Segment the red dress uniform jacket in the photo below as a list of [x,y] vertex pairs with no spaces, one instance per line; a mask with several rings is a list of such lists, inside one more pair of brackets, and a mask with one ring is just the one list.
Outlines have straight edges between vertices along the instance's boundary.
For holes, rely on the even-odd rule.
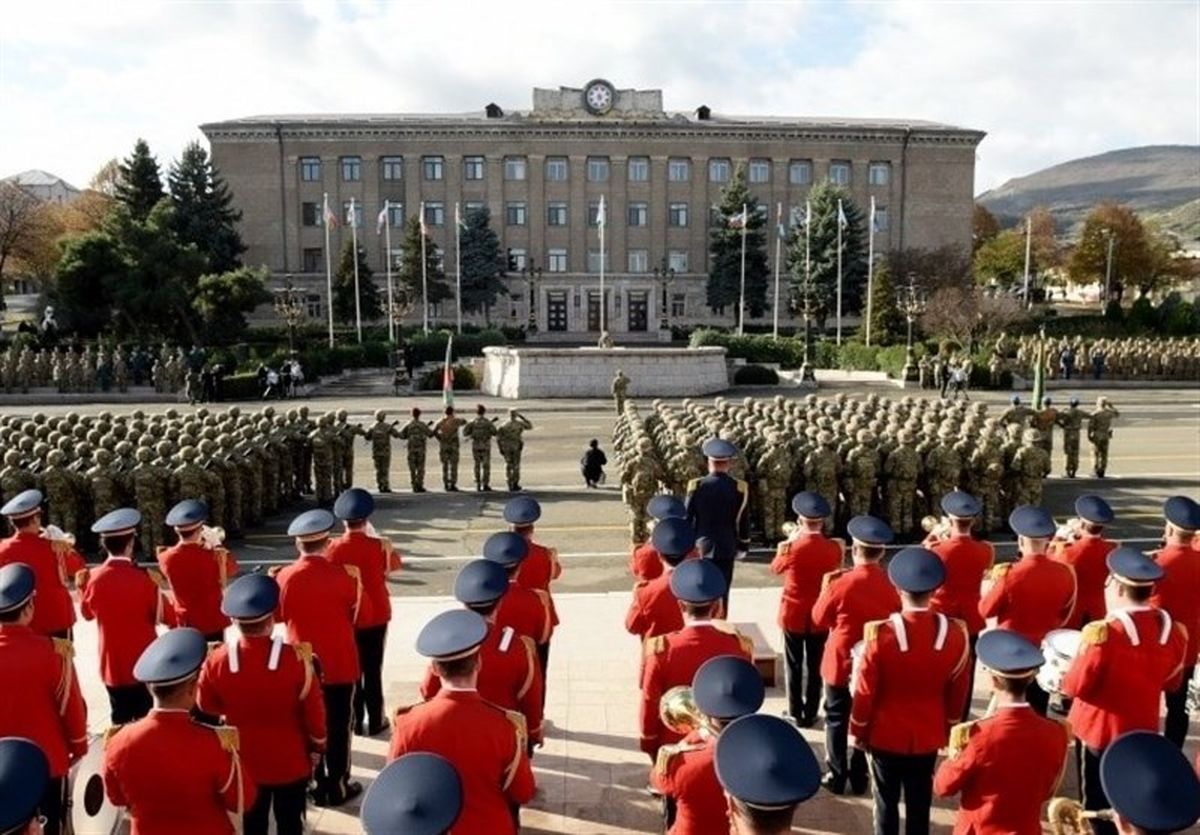
[[1073,541],[1056,541],[1051,547],[1051,558],[1072,567],[1075,572],[1077,587],[1076,604],[1067,624],[1068,628],[1078,629],[1091,620],[1103,619],[1106,609],[1104,594],[1104,586],[1109,573],[1106,564],[1106,557],[1118,544],[1099,536],[1082,535]]
[[37,634],[46,635],[63,632],[71,628],[77,619],[67,583],[87,566],[82,557],[64,542],[54,543],[38,534],[19,532],[0,542],[0,567],[18,562],[27,564],[34,572],[36,595],[33,618],[30,628]]
[[1043,555],[1027,555],[1013,563],[997,565],[992,572],[993,585],[979,605],[980,615],[984,618],[997,617],[997,626],[1017,632],[1035,644],[1040,645],[1046,633],[1066,624],[1074,608],[1076,584],[1072,569]]
[[362,629],[384,626],[390,622],[392,612],[387,583],[388,574],[401,568],[401,559],[389,539],[369,536],[365,530],[348,530],[341,536],[332,540],[326,551],[326,558],[336,565],[349,565],[357,567],[361,579],[363,594],[355,627]]
[[235,832],[228,813],[240,813],[255,803],[256,786],[239,761],[236,732],[229,728],[216,729],[193,722],[187,711],[155,709],[145,718],[114,731],[105,747],[102,773],[108,798],[115,805],[128,808],[134,835],[217,835]]
[[901,608],[899,596],[881,567],[876,564],[866,564],[828,574],[824,577],[822,590],[813,609],[813,627],[818,630],[830,630],[830,635],[824,649],[820,671],[823,681],[830,686],[845,687],[849,685],[851,670],[851,649],[863,636],[863,628],[868,621],[883,619]]
[[[511,627],[499,628],[492,626],[480,650],[481,659],[477,685],[478,692],[483,699],[504,709],[519,712],[524,718],[528,736],[535,742],[542,741],[543,700],[544,684],[535,645],[530,637],[517,634]],[[420,688],[421,697],[428,701],[441,691],[441,681],[430,664]]]
[[723,655],[735,655],[752,661],[753,642],[724,621],[693,621],[677,632],[650,639],[644,646],[641,711],[641,750],[655,758],[661,746],[679,741],[683,737],[667,729],[660,720],[659,707],[662,696],[673,687],[683,685],[690,686],[699,667],[712,658]]
[[1140,607],[1120,610],[1111,614],[1107,620],[1093,622],[1084,628],[1080,650],[1063,679],[1063,692],[1074,699],[1068,717],[1075,734],[1090,748],[1102,750],[1121,734],[1135,730],[1158,732],[1162,691],[1175,689],[1180,684],[1187,639],[1183,631],[1164,610]]
[[629,633],[637,635],[643,640],[677,631],[684,627],[683,615],[677,599],[670,590],[670,572],[666,572],[651,580],[639,582],[633,589],[633,599],[627,612],[625,623],[625,628]]
[[179,625],[194,628],[206,635],[222,632],[231,623],[221,610],[224,589],[229,579],[237,574],[238,566],[234,555],[222,546],[211,550],[199,542],[180,542],[170,547],[161,549],[158,554],[158,563],[170,586],[179,618]]
[[931,608],[948,616],[962,620],[966,625],[971,635],[977,635],[984,627],[984,621],[979,612],[982,579],[994,564],[994,548],[991,543],[976,540],[968,536],[954,536],[950,538],[933,542],[929,549],[939,557],[945,566],[945,582],[934,593],[930,604]]
[[927,754],[936,752],[945,744],[951,727],[962,714],[968,694],[968,666],[971,662],[966,625],[959,621],[929,610],[892,613],[888,620],[868,623],[864,631],[866,643],[860,666],[854,678],[850,733],[864,749],[895,754]]
[[[1200,654],[1200,554],[1196,548],[1180,545],[1170,545],[1155,553],[1155,560],[1164,569],[1164,577],[1156,583],[1151,600],[1151,604],[1167,611],[1178,624],[1185,628],[1188,640],[1184,666],[1195,665]],[[1200,544],[1200,536],[1195,540]]]
[[156,624],[173,622],[174,613],[159,587],[144,569],[134,565],[129,559],[109,557],[104,564],[88,572],[82,583],[81,612],[85,620],[97,620],[99,637],[100,672],[105,686],[122,687],[138,684],[132,670],[143,651],[157,636]]
[[409,752],[431,752],[443,756],[455,766],[463,784],[463,809],[453,828],[454,835],[511,835],[517,832],[510,810],[510,804],[525,804],[533,798],[536,786],[526,751],[525,734],[521,717],[485,701],[477,691],[444,690],[429,701],[397,712],[389,753],[389,762]]
[[665,569],[659,553],[649,541],[633,548],[629,560],[629,570],[636,580],[643,581],[652,580],[662,575]]
[[550,612],[552,626],[556,626],[559,622],[550,589],[551,582],[561,576],[562,570],[556,549],[539,544],[529,539],[528,543],[529,549],[527,556],[520,564],[515,575],[515,583],[531,590],[543,592]]
[[319,662],[323,684],[354,684],[361,675],[354,632],[354,625],[361,596],[361,589],[352,568],[335,565],[319,555],[298,556],[297,561],[281,570],[276,577],[280,587],[278,619],[286,623],[290,642],[294,644],[309,643]]
[[0,624],[0,737],[23,737],[34,741],[48,757],[51,778],[59,778],[67,774],[70,762],[84,755],[88,749],[86,705],[82,697],[75,671],[71,644],[65,640],[48,638],[34,633],[30,627],[16,624]]
[[511,626],[518,634],[529,636],[538,644],[548,643],[552,635],[554,624],[553,616],[548,594],[544,591],[532,590],[520,585],[514,579],[496,608],[495,625],[500,628]]
[[279,786],[307,779],[311,773],[310,752],[322,752],[325,747],[326,718],[322,690],[313,670],[310,647],[289,645],[280,638],[267,636],[240,637],[212,650],[203,664],[199,681],[199,707],[207,714],[224,717],[224,723],[238,729],[243,761],[255,783],[264,786]]
[[772,573],[783,576],[784,583],[778,616],[778,625],[785,631],[804,634],[817,631],[812,620],[812,609],[820,594],[823,577],[841,567],[845,546],[840,540],[828,538],[822,534],[802,534],[795,539],[780,544],[770,567]]
[[728,809],[726,797],[716,775],[714,762],[715,738],[693,731],[682,743],[661,748],[650,781],[663,794],[676,800],[676,818],[667,835],[729,835]]
[[1056,792],[1066,764],[1071,737],[1070,724],[1041,717],[1027,705],[1001,708],[989,717],[956,727],[952,735],[950,757],[939,766],[934,779],[934,791],[939,796],[946,797],[962,792],[953,835],[1041,835],[1042,804]]

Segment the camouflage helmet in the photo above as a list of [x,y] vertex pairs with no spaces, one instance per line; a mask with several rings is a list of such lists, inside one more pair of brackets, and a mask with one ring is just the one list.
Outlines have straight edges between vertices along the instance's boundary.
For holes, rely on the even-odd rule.
[[637,440],[636,448],[641,452],[648,452],[653,450],[653,442],[649,437],[643,436]]
[[35,424],[42,424],[46,423],[47,419],[47,415],[41,412],[37,412],[33,414],[32,419]]
[[233,418],[237,418],[241,415],[241,411],[240,407],[236,406],[232,406],[228,411],[228,416]]
[[168,408],[164,413],[166,418],[170,420],[174,420],[179,417],[179,413],[177,409],[173,408]]
[[9,449],[4,455],[4,462],[7,466],[14,467],[20,465],[22,458],[21,453],[17,450]]
[[106,410],[98,413],[96,417],[98,421],[103,422],[112,422],[113,416],[111,412]]
[[200,407],[194,413],[196,418],[203,419],[209,415],[209,410],[204,407]]
[[151,448],[155,445],[155,441],[152,436],[146,435],[142,435],[136,439],[134,446]]
[[66,454],[62,450],[56,449],[51,449],[46,456],[46,461],[47,465],[54,467],[62,466],[66,459]]
[[144,420],[145,416],[145,412],[139,409],[130,413],[130,418],[134,420],[139,421]]
[[911,429],[905,428],[898,433],[898,440],[903,444],[914,444],[916,437],[914,433]]
[[52,431],[48,425],[44,424],[34,426],[34,437],[43,440],[47,439],[50,435]]
[[152,461],[154,453],[149,447],[137,447],[135,454],[136,460],[140,463],[147,463]]
[[276,427],[281,429],[286,428],[288,422],[286,418],[282,415],[277,415],[274,419],[274,424]]
[[378,422],[382,422],[386,419],[386,415],[385,411],[381,410],[376,410],[374,413],[374,419]]
[[833,433],[827,430],[822,429],[818,430],[816,439],[818,443],[824,446],[832,445],[834,441],[834,437]]
[[189,444],[180,448],[179,453],[179,457],[185,461],[190,462],[196,459],[198,454],[198,449],[194,446]]
[[44,459],[48,452],[52,449],[49,444],[42,442],[36,442],[32,450],[34,456],[39,459]]
[[114,456],[111,450],[103,447],[96,449],[94,456],[97,463],[104,466],[110,465],[114,461]]
[[155,452],[162,458],[168,458],[172,456],[176,447],[172,441],[163,440],[154,445]]
[[269,418],[274,416],[276,412],[275,407],[268,405],[262,410],[262,414]]
[[293,422],[297,420],[299,416],[299,411],[294,408],[288,410],[286,414],[287,419]]
[[298,409],[299,416],[306,419],[310,411],[308,406],[300,406]]
[[77,444],[72,438],[66,437],[62,437],[54,446],[59,450],[68,454],[74,449],[79,449],[80,454],[83,454],[82,444]]
[[81,423],[73,425],[70,431],[72,436],[78,440],[82,440],[86,438],[90,431],[89,427]]
[[133,453],[135,448],[133,444],[126,440],[120,440],[115,447],[116,454],[126,458]]
[[199,448],[201,453],[206,456],[211,456],[217,451],[218,445],[214,439],[206,438],[200,441]]
[[338,422],[346,422],[348,419],[348,411],[345,409],[338,409],[336,413],[336,418]]
[[1031,428],[1027,428],[1022,434],[1022,440],[1028,444],[1033,444],[1038,442],[1042,434],[1037,429]]
[[220,447],[224,449],[228,449],[233,447],[235,443],[235,438],[230,434],[222,434],[218,437],[217,441]]

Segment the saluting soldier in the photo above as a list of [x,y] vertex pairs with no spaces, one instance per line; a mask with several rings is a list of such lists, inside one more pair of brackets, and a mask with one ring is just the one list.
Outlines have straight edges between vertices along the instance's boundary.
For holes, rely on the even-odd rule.
[[463,784],[457,771],[447,758],[435,754],[418,752],[405,755],[390,763],[381,770],[364,797],[360,819],[366,835],[393,835],[398,832],[407,835],[443,835],[451,831],[461,812],[463,804]]
[[491,491],[490,481],[491,440],[496,436],[497,430],[494,422],[486,417],[486,406],[478,404],[476,408],[477,417],[462,427],[463,436],[471,440],[475,482],[477,491]]
[[532,423],[515,408],[509,408],[508,413],[508,420],[497,427],[496,432],[497,447],[505,462],[507,489],[512,492],[521,490],[521,458],[523,450],[523,432],[534,429]]
[[6,516],[14,529],[14,535],[0,542],[0,567],[18,562],[27,565],[34,573],[38,590],[38,598],[30,628],[37,634],[69,640],[76,615],[68,584],[86,565],[81,556],[67,541],[52,541],[45,536],[41,521],[42,492],[34,489],[24,491],[11,498],[0,510],[0,514]]
[[488,625],[478,613],[457,609],[436,616],[418,633],[416,651],[431,660],[442,685],[438,694],[428,702],[400,709],[396,714],[388,759],[394,760],[412,752],[429,752],[446,758],[458,772],[463,786],[463,806],[454,828],[464,833],[489,833],[493,835],[514,835],[519,829],[519,807],[532,799],[537,788],[526,751],[526,731],[523,716],[492,704],[483,699],[477,687],[480,668],[480,648],[488,637]]
[[1193,678],[1200,649],[1200,560],[1196,533],[1200,528],[1200,505],[1187,496],[1174,496],[1164,503],[1164,547],[1153,555],[1165,574],[1156,584],[1151,603],[1170,614],[1174,620],[1186,629],[1188,639],[1180,685],[1166,693],[1166,716],[1163,734],[1182,749],[1190,722],[1187,707],[1188,684]]
[[1074,629],[1105,616],[1104,587],[1108,577],[1106,557],[1118,544],[1103,537],[1104,528],[1114,520],[1114,513],[1111,507],[1101,496],[1083,495],[1076,499],[1074,505],[1077,518],[1070,523],[1071,535],[1065,538],[1056,536],[1051,546],[1050,554],[1052,559],[1070,566],[1075,573],[1077,586],[1076,603],[1067,626]]
[[1200,820],[1200,779],[1195,768],[1169,741],[1154,733],[1141,731],[1128,733],[1116,740],[1105,753],[1099,769],[1100,780],[1111,802],[1117,829],[1123,835],[1149,835],[1187,830]]
[[148,716],[111,732],[105,746],[102,775],[108,799],[115,805],[126,808],[138,835],[219,835],[236,832],[229,813],[239,818],[257,799],[256,785],[241,764],[236,729],[210,726],[195,721],[190,713],[195,709],[198,674],[208,649],[202,633],[190,628],[177,628],[157,638],[142,654],[135,667],[136,678],[150,688],[156,706]]
[[366,429],[361,431],[371,445],[371,453],[376,475],[377,487],[380,493],[390,493],[391,438],[399,436],[394,423],[388,423],[386,413],[380,409],[374,413],[375,423]]
[[689,481],[686,501],[687,519],[692,525],[698,537],[706,537],[713,545],[712,562],[721,572],[726,590],[723,594],[724,613],[728,615],[728,595],[732,585],[735,560],[744,557],[749,548],[749,514],[747,510],[750,493],[748,482],[729,474],[738,450],[731,442],[718,438],[712,438],[704,443],[702,450],[708,461],[709,475]]
[[0,831],[10,835],[40,835],[47,831],[40,822],[39,803],[49,783],[49,763],[45,754],[36,744],[27,739],[19,737],[0,738]]
[[653,579],[638,581],[633,590],[633,597],[625,619],[625,628],[629,633],[637,635],[643,644],[650,639],[684,629],[684,620],[680,605],[670,586],[672,571],[695,549],[695,535],[689,523],[682,518],[668,517],[657,524],[652,532],[650,544],[663,566],[662,573]]
[[446,406],[443,418],[433,427],[433,433],[438,442],[444,489],[449,492],[458,492],[457,482],[459,459],[460,430],[467,423],[464,419],[457,417],[452,406]]
[[157,555],[158,563],[170,587],[180,625],[189,626],[200,631],[210,643],[221,642],[230,620],[222,613],[222,597],[230,579],[238,573],[237,559],[222,543],[211,547],[201,536],[209,514],[208,504],[190,497],[174,505],[166,516],[166,525],[172,528],[179,538],[175,545],[160,549]]
[[[531,496],[520,496],[506,503],[503,513],[505,521],[511,525],[512,531],[525,539],[528,545],[527,557],[518,565],[515,575],[515,583],[536,592],[543,598],[549,610],[552,628],[557,627],[559,621],[550,588],[551,584],[561,576],[562,569],[557,550],[537,543],[533,538],[535,526],[542,513],[540,504]],[[548,640],[538,645],[538,656],[543,676],[547,675],[550,645]]]

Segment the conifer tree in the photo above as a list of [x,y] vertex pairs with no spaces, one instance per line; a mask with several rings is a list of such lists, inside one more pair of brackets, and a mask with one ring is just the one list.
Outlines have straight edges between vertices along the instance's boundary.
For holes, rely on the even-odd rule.
[[132,154],[120,163],[116,194],[118,201],[126,206],[132,219],[139,222],[146,220],[155,206],[165,195],[157,161],[151,153],[147,141],[139,138],[136,142]]
[[168,176],[171,200],[175,208],[175,230],[182,243],[192,243],[207,258],[209,272],[224,272],[233,270],[240,266],[240,255],[246,250],[235,225],[240,221],[242,213],[232,207],[232,195],[227,185],[212,165],[207,152],[198,141],[187,145],[178,161],[172,164]]
[[[722,191],[720,204],[715,208],[717,224],[711,231],[709,244],[710,266],[707,288],[707,304],[714,311],[732,307],[736,319],[740,317],[742,254],[742,221],[746,222],[745,288],[746,314],[753,318],[761,316],[766,308],[768,277],[765,228],[766,220],[757,200],[748,190],[745,168],[739,165],[729,183]],[[749,218],[741,219],[744,206]]]

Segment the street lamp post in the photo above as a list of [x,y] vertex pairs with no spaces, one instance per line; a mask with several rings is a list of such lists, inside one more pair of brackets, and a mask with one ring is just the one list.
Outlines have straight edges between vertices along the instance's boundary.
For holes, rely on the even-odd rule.
[[812,361],[812,321],[817,308],[816,301],[813,294],[813,283],[811,273],[807,270],[801,284],[802,290],[802,296],[800,300],[804,324],[803,362],[801,368],[801,383],[811,382],[815,384],[815,376]]
[[306,318],[307,313],[303,294],[293,286],[292,274],[288,274],[285,278],[285,285],[283,289],[276,291],[273,304],[275,312],[284,322],[288,330],[289,344],[289,354],[294,353],[294,335],[296,327]]
[[670,319],[670,287],[676,275],[675,269],[668,266],[668,259],[664,256],[659,267],[653,268],[653,273],[660,286],[660,330],[669,331],[671,326]]
[[531,258],[526,261],[526,266],[519,271],[526,283],[528,294],[528,312],[527,333],[532,334],[537,332],[537,311],[535,299],[536,285],[542,276],[544,268],[536,266]]
[[918,379],[918,369],[913,349],[913,323],[916,317],[922,314],[926,307],[926,300],[923,293],[916,287],[916,278],[914,273],[909,273],[907,277],[907,283],[897,294],[897,307],[905,317],[907,325],[906,357],[902,372],[903,380],[907,383]]

